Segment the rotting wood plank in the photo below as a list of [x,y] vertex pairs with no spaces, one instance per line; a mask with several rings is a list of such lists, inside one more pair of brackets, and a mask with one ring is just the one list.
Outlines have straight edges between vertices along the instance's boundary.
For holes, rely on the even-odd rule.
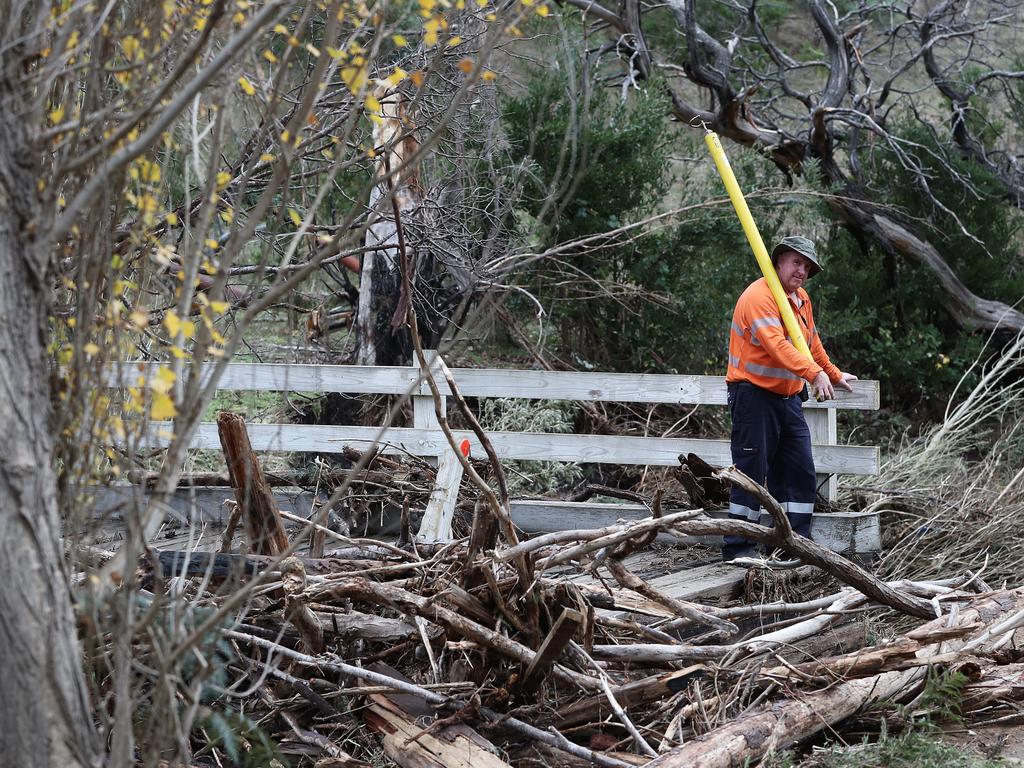
[[[491,432],[487,434],[499,459],[605,463],[660,466],[677,466],[679,454],[694,453],[709,463],[725,466],[731,463],[730,442],[724,439],[672,438],[544,433]],[[248,430],[253,449],[263,451],[296,451],[326,453],[339,453],[347,446],[362,450],[378,443],[384,453],[435,456],[450,448],[442,432],[410,428],[390,428],[382,435],[379,427],[279,424],[251,424]],[[876,446],[813,445],[812,450],[816,466],[823,472],[862,475],[878,474],[879,452]],[[151,422],[143,439],[145,447],[158,448],[169,445],[172,430],[170,422]],[[216,449],[220,448],[215,424],[204,423],[197,425],[190,447],[200,449]],[[468,440],[473,455],[484,455],[483,448],[474,432],[454,431],[456,441]]]
[[271,490],[264,477],[260,463],[251,446],[245,423],[241,416],[228,412],[220,412],[217,422],[218,439],[224,454],[235,495],[248,536],[251,550],[256,554],[273,555],[284,551],[288,546],[288,539]]
[[726,563],[713,563],[649,579],[649,583],[658,590],[676,599],[691,602],[697,602],[715,598],[728,599],[738,596],[748,570]]
[[435,732],[430,725],[423,726],[384,694],[371,694],[368,698],[370,702],[363,715],[364,719],[369,727],[381,734],[383,748],[388,757],[403,768],[509,768],[508,764],[497,757],[495,747],[466,726],[442,728]]
[[584,618],[583,613],[565,607],[539,648],[537,654],[527,667],[523,676],[522,689],[525,694],[534,691],[540,684],[550,668],[557,660],[574,635],[583,624]]

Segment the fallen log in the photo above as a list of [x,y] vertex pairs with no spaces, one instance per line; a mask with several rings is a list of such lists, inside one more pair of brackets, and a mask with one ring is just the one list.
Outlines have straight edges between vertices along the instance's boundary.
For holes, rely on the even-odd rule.
[[[765,705],[692,740],[647,763],[648,768],[681,768],[699,765],[703,768],[729,768],[754,762],[766,754],[791,746],[881,700],[898,699],[911,693],[926,675],[927,667],[921,666],[905,671],[888,672],[839,683],[823,691],[808,692],[797,699],[786,699]],[[982,621],[988,626],[1008,613],[1024,606],[1024,589],[996,593],[961,609],[958,616],[944,616],[929,623],[918,631],[941,628],[951,621],[956,626]],[[920,648],[915,655],[922,660],[941,655],[943,642]],[[947,641],[961,647],[961,640]]]
[[[612,692],[616,700],[625,708],[637,707],[664,697],[668,697],[683,690],[692,682],[707,674],[707,666],[697,664],[682,669],[655,675],[612,688]],[[590,722],[599,722],[610,714],[611,710],[606,696],[598,694],[587,698],[561,709],[558,714],[557,728],[563,729]]]
[[[188,576],[219,578],[245,578],[261,573],[274,565],[278,560],[277,556],[177,550],[157,550],[157,561],[163,577]],[[390,554],[385,550],[380,550],[381,559],[369,559],[368,555],[375,554],[372,550],[351,548],[336,551],[323,558],[298,557],[308,574],[322,575],[341,574],[355,570],[379,567],[386,564],[400,567],[404,565],[411,569],[418,567],[416,562],[390,562],[382,558]]]
[[335,607],[312,603],[308,605],[316,616],[324,633],[335,636],[347,641],[358,639],[380,642],[391,642],[403,640],[418,635],[418,631],[415,625],[401,619],[394,619],[352,610],[346,611]]

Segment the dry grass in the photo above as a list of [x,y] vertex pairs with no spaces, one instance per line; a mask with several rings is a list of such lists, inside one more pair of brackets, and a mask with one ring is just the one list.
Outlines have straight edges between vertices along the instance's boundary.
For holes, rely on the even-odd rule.
[[877,479],[868,489],[860,488],[867,510],[882,513],[887,542],[879,570],[886,578],[952,575],[969,571],[980,573],[990,584],[1019,581],[1019,564],[1024,556],[1024,394],[1024,335],[1019,336],[986,364],[976,362],[972,369],[982,368],[979,383],[966,395],[954,393],[942,422],[920,437],[907,442],[886,460]]

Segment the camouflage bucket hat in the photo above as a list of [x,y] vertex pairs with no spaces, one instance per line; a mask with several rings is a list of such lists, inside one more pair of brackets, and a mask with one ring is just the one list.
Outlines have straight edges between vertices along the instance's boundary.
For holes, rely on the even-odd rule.
[[773,263],[777,256],[784,251],[788,250],[792,250],[802,255],[812,262],[813,267],[808,276],[808,279],[823,271],[823,267],[814,245],[810,239],[800,236],[786,236],[775,247],[772,252],[771,256]]

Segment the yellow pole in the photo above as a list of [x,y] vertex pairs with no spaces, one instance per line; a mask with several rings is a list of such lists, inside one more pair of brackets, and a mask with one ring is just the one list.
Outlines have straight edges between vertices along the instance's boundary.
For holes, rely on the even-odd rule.
[[744,198],[717,134],[708,130],[705,136],[705,140],[758,263],[780,310],[784,325],[796,349],[809,358],[813,359],[763,241]]

